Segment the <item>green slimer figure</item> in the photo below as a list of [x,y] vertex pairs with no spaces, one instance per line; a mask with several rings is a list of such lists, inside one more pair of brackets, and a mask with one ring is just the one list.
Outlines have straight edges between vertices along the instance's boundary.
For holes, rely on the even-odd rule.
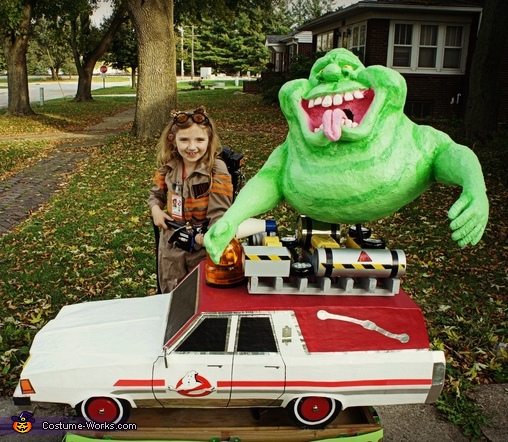
[[481,167],[476,156],[468,147],[457,144],[447,135],[431,127],[415,124],[402,113],[407,90],[404,78],[398,72],[383,66],[364,66],[355,55],[345,49],[334,49],[315,62],[308,79],[298,79],[285,84],[279,92],[280,105],[290,127],[285,142],[275,149],[259,172],[247,182],[234,203],[221,219],[213,225],[205,237],[205,246],[212,259],[218,264],[222,252],[233,237],[242,221],[266,212],[284,200],[298,212],[314,219],[329,223],[352,224],[363,223],[384,218],[415,199],[429,188],[434,181],[463,187],[461,195],[448,212],[453,239],[462,247],[476,244],[480,240],[488,220],[488,201]]

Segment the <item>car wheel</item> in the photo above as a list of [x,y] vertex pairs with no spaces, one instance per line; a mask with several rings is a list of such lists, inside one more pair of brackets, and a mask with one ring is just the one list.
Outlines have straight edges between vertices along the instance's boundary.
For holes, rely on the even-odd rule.
[[122,423],[128,420],[130,412],[130,404],[126,401],[110,397],[94,397],[82,402],[79,407],[76,407],[84,418],[89,421],[93,421],[99,423]]
[[308,397],[301,397],[291,402],[288,406],[288,412],[291,419],[298,425],[304,428],[323,428],[335,419],[341,410],[340,403],[330,398],[318,396],[310,396]]

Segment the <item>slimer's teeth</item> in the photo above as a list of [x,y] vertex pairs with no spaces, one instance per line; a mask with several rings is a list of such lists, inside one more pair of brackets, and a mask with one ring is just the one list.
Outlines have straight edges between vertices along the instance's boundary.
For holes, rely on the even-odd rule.
[[353,94],[350,92],[348,92],[344,94],[344,101],[352,101],[354,98]]
[[349,102],[349,101],[358,100],[364,99],[364,92],[360,90],[356,90],[340,94],[332,94],[314,98],[308,100],[308,108],[312,108],[316,106],[322,106],[326,108],[333,106],[338,106],[342,105],[344,101]]
[[330,95],[328,95],[323,98],[322,105],[324,107],[328,107],[332,106],[333,103],[332,98]]

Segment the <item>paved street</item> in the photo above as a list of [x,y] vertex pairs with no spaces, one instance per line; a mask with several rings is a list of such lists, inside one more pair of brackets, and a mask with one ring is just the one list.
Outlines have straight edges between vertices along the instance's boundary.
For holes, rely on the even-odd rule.
[[[29,83],[29,90],[30,102],[41,102],[41,96],[43,101],[60,98],[64,98],[73,99],[77,90],[77,77],[73,77],[72,81],[64,79],[58,82],[54,81],[44,81]],[[110,76],[103,79],[95,79],[92,83],[92,90],[103,88],[103,86],[107,87],[120,86],[126,86],[130,85],[130,81],[120,81],[115,77]],[[6,108],[8,104],[8,94],[7,83],[0,83],[0,109]]]

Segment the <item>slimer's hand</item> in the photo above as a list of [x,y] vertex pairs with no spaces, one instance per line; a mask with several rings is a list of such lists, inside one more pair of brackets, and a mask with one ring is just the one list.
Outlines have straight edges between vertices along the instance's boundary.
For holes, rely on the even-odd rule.
[[461,196],[449,210],[448,215],[451,220],[450,227],[453,231],[452,235],[452,239],[458,242],[459,246],[464,247],[469,244],[476,245],[480,240],[482,236],[488,220],[487,216],[489,208],[488,200],[485,194],[480,192],[476,195],[470,194],[463,192]]
[[448,213],[451,222],[449,227],[453,230],[452,239],[458,242],[459,246],[464,247],[469,244],[474,245],[480,241],[488,220],[489,205],[481,171],[476,157],[470,149],[452,143],[435,158],[434,165],[434,172],[437,180],[446,184],[459,184],[463,190],[458,200],[453,204]]
[[207,252],[215,263],[218,264],[221,256],[224,250],[235,234],[236,230],[231,229],[225,221],[221,219],[212,226],[205,235],[204,242]]
[[344,49],[335,49],[316,61],[308,79],[295,80],[284,84],[279,93],[280,104],[289,125],[288,135],[284,143],[274,150],[261,170],[248,182],[224,217],[215,224],[205,236],[205,245],[213,260],[218,263],[221,254],[243,220],[266,212],[284,200],[299,213],[320,221],[341,224],[356,224],[380,219],[390,215],[422,194],[435,181],[463,187],[462,195],[450,210],[452,237],[461,246],[478,243],[483,233],[488,219],[488,204],[481,167],[475,154],[467,147],[456,144],[444,133],[427,126],[419,126],[410,121],[403,113],[406,96],[406,84],[404,78],[394,70],[381,66],[364,66],[355,55]]

